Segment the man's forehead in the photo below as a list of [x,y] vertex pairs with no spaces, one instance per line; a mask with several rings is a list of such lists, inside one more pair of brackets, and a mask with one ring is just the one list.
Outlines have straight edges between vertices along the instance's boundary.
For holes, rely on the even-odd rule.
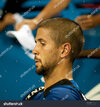
[[46,41],[50,39],[50,33],[48,29],[43,28],[39,28],[37,31],[37,34],[35,40],[37,41],[38,40],[42,40]]

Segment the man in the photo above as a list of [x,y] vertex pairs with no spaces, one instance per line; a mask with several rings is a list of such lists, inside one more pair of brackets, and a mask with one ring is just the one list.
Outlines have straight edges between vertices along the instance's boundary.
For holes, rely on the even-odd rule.
[[74,59],[76,58],[82,49],[84,42],[84,37],[82,33],[81,29],[78,24],[70,20],[63,18],[55,18],[53,19],[47,19],[39,24],[35,41],[36,41],[36,45],[33,51],[34,56],[35,54],[36,69],[37,67],[36,72],[39,75],[43,75],[44,77],[45,83],[44,90],[43,88],[39,88],[31,92],[25,99],[28,100],[30,99],[35,100],[83,100],[82,94],[79,91],[79,89],[77,85],[73,79],[72,74],[72,68]]

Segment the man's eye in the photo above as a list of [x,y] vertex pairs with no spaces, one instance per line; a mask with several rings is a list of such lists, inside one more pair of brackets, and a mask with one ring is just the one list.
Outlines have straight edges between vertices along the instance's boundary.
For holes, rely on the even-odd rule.
[[46,44],[43,42],[40,43],[44,46]]

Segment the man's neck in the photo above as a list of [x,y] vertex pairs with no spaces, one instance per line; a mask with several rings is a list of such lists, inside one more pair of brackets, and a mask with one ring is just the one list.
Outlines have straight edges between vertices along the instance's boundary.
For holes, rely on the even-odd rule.
[[64,79],[72,80],[73,79],[72,76],[72,64],[67,64],[69,65],[65,64],[59,64],[52,72],[44,77],[45,81],[45,85],[44,90],[45,90],[52,85],[61,80]]

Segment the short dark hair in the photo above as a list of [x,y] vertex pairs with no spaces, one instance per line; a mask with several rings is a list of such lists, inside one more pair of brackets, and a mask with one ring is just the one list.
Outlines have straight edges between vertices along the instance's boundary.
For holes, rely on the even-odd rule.
[[54,18],[50,19],[47,19],[43,21],[39,24],[38,28],[42,28],[41,27],[43,28],[50,29],[51,35],[50,35],[51,37],[55,42],[58,47],[67,42],[71,44],[71,47],[70,58],[72,62],[78,55],[81,51],[83,47],[85,39],[84,41],[84,38],[83,33],[81,28],[80,28],[79,24],[78,24],[75,22],[71,20],[64,18]]

